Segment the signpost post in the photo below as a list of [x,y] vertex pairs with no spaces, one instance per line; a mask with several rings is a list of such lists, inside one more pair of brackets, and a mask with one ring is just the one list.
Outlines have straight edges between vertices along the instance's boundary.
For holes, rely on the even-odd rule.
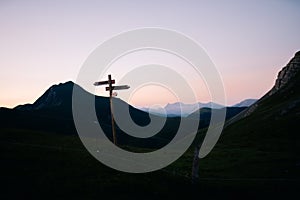
[[113,106],[112,102],[113,90],[121,90],[128,89],[131,87],[127,85],[114,86],[111,84],[115,84],[115,80],[113,80],[111,79],[111,75],[108,75],[108,80],[106,81],[102,81],[96,82],[95,81],[94,86],[107,85],[107,84],[110,86],[106,87],[106,91],[109,91],[110,104],[111,116],[112,133],[113,137],[113,141],[116,146],[117,144],[117,140],[116,135],[115,124],[113,114]]

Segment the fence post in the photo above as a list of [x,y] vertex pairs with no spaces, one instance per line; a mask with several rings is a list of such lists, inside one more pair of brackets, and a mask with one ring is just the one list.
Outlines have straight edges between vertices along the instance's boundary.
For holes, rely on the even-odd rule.
[[193,163],[192,170],[192,183],[196,183],[198,181],[199,177],[199,157],[198,157],[200,149],[200,145],[196,145],[194,153]]

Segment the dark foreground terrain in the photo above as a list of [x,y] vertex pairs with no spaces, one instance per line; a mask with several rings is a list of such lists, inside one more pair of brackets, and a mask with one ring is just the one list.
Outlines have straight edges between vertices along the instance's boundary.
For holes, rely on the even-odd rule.
[[[92,157],[84,148],[76,136],[64,136],[40,132],[30,132],[18,130],[1,130],[1,163],[0,167],[1,181],[1,199],[55,199],[59,198],[76,199],[102,199],[107,198],[136,199],[171,198],[191,198],[194,194],[197,198],[248,199],[263,197],[271,198],[282,197],[291,197],[298,192],[300,181],[294,177],[282,177],[281,175],[272,177],[250,177],[246,170],[234,164],[240,160],[244,160],[248,165],[247,156],[252,155],[251,149],[235,150],[229,150],[218,148],[200,165],[200,181],[192,185],[190,175],[192,159],[192,152],[188,151],[183,157],[170,166],[160,171],[143,174],[130,174],[116,171],[105,166]],[[265,168],[269,169],[276,164],[264,160],[264,156],[261,155],[256,159],[266,163]],[[259,162],[256,167],[249,166],[251,174],[260,171],[262,166]],[[233,152],[240,157],[233,158],[226,155]]]

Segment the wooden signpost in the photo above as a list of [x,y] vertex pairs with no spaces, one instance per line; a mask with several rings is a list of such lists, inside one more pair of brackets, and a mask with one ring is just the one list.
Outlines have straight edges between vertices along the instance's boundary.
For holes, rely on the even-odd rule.
[[115,80],[113,80],[111,79],[111,75],[108,75],[108,80],[106,81],[102,81],[96,82],[95,81],[94,86],[106,85],[110,85],[107,87],[106,86],[106,91],[109,91],[110,104],[111,116],[111,123],[112,127],[113,141],[116,146],[117,144],[117,140],[116,135],[115,124],[113,114],[113,106],[112,102],[113,90],[121,90],[128,89],[131,87],[127,85],[114,86],[111,84],[115,84]]

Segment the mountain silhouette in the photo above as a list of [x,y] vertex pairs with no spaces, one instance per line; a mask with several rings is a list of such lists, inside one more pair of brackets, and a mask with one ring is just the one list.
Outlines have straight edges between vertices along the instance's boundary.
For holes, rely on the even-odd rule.
[[[34,130],[40,130],[50,132],[55,132],[61,134],[77,134],[73,121],[72,108],[72,97],[73,87],[78,87],[82,96],[92,96],[95,100],[95,110],[98,118],[98,122],[108,138],[112,139],[111,128],[111,119],[109,102],[109,98],[107,97],[94,96],[83,89],[79,86],[70,81],[51,86],[48,90],[32,104],[28,104],[16,106],[14,109],[9,109],[3,108],[0,110],[1,128],[16,128]],[[165,145],[166,138],[172,138],[172,135],[162,136],[163,134],[159,133],[148,141],[147,140],[142,142],[138,139],[130,136],[123,132],[117,127],[117,134],[120,140],[119,143],[136,143],[140,145],[153,146]],[[128,106],[131,118],[137,125],[144,126],[150,123],[149,113],[136,109],[122,100],[115,98],[114,102],[119,105],[124,106]],[[181,120],[172,119],[172,124],[176,127],[176,123]],[[166,128],[169,126],[170,122],[166,121]],[[151,116],[156,118],[159,116]]]
[[228,120],[245,110],[248,107],[225,107],[217,109],[213,109],[208,107],[203,107],[205,108],[200,108],[198,112],[199,112],[199,115],[194,114],[198,111],[192,112],[188,117],[191,119],[199,118],[201,120],[199,126],[201,129],[207,127],[210,123],[212,112],[212,110],[214,110],[216,115],[218,115],[219,112],[221,114],[224,110],[224,108],[226,113],[225,120]]
[[[0,112],[1,128],[12,128],[32,130],[40,130],[48,132],[54,132],[60,134],[77,134],[77,132],[73,121],[72,108],[72,94],[74,86],[78,88],[81,96],[88,96],[95,99],[95,109],[98,120],[97,122],[91,120],[91,123],[99,123],[108,138],[112,140],[111,127],[111,119],[109,101],[108,97],[95,96],[86,91],[78,85],[70,81],[51,86],[47,91],[32,104],[28,104],[16,106],[14,109],[8,109],[2,108]],[[133,137],[123,132],[118,126],[116,127],[118,138],[120,144],[143,146],[144,147],[161,147],[167,144],[174,136],[180,124],[181,118],[177,116],[178,117],[167,117],[166,122],[162,130],[152,137],[144,139]],[[151,122],[150,118],[154,118],[158,120],[163,120],[164,116],[159,116],[137,109],[118,98],[114,98],[114,102],[121,107],[129,107],[130,116],[136,125],[145,126]],[[211,109],[202,109],[200,112],[200,117],[199,129],[209,125]],[[227,120],[246,108],[242,108],[230,108],[227,112]],[[190,119],[195,121],[195,116],[191,115]],[[217,105],[209,103],[204,105],[206,106]],[[176,108],[181,105],[178,104],[174,104]]]

